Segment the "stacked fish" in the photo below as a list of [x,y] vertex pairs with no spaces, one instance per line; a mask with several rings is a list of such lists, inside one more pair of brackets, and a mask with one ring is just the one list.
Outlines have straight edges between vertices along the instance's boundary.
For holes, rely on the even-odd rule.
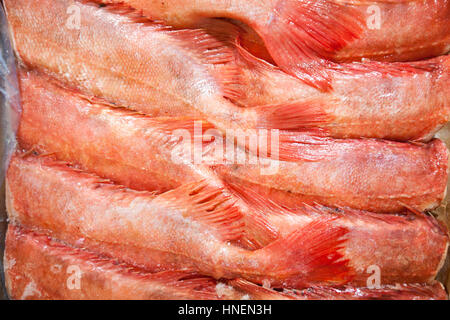
[[446,0],[365,1],[309,0],[154,1],[150,0],[4,0],[18,61],[22,111],[17,137],[19,147],[12,157],[7,174],[7,204],[10,223],[6,242],[5,269],[8,291],[13,299],[445,299],[447,294],[435,278],[447,255],[448,229],[429,213],[444,200],[448,173],[448,150],[433,134],[450,119],[450,58],[445,55],[450,49],[450,3]]

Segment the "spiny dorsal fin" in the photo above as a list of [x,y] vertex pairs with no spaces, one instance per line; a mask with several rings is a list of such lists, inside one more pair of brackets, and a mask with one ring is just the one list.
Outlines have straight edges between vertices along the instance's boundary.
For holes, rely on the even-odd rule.
[[180,209],[184,216],[204,224],[213,229],[219,234],[222,240],[227,241],[232,241],[237,240],[243,236],[244,232],[244,224],[242,214],[234,204],[232,198],[224,194],[223,190],[219,188],[211,187],[207,181],[201,181],[182,186],[174,190],[165,193],[157,197],[156,201],[164,201],[166,205]]

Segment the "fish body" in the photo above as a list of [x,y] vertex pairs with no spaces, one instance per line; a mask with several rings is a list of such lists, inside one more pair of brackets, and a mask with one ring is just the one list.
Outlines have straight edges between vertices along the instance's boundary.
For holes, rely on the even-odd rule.
[[[244,93],[236,100],[243,106],[270,105],[279,105],[302,101],[306,105],[317,106],[326,116],[323,122],[312,123],[311,125],[325,129],[330,136],[336,138],[377,138],[401,141],[427,141],[450,119],[450,89],[448,85],[450,74],[450,56],[444,56],[424,61],[405,63],[382,63],[372,62],[340,64],[335,70],[330,71],[333,91],[323,92],[305,84],[269,64],[259,60],[242,50],[238,50],[236,58],[240,71],[240,84]],[[294,130],[299,128],[288,126],[289,122],[285,121],[285,129]]]
[[[113,257],[122,257],[121,252],[133,263],[139,266],[141,261],[150,269],[161,267],[175,270],[190,269],[217,279],[231,279],[240,277],[260,284],[267,281],[278,287],[307,287],[311,284],[324,285],[339,285],[348,282],[351,272],[339,252],[345,240],[346,229],[329,225],[326,218],[318,220],[294,232],[285,238],[280,238],[259,250],[247,250],[232,243],[244,235],[244,225],[242,216],[229,197],[224,196],[220,189],[210,187],[204,182],[186,185],[159,195],[119,187],[97,177],[74,169],[50,159],[19,155],[12,158],[8,172],[8,207],[9,217],[14,223],[41,230],[51,236],[71,244],[87,245],[91,242],[97,243],[91,246]],[[140,256],[132,257],[136,252],[140,252]]]
[[233,280],[227,283],[221,282],[186,271],[178,271],[151,273],[141,269],[101,257],[93,253],[70,247],[47,237],[11,224],[7,233],[6,254],[4,258],[6,268],[5,273],[9,296],[14,299],[31,300],[57,299],[62,300],[126,300],[187,299],[191,300],[210,299],[237,300],[241,299],[268,300],[294,300],[353,299],[374,300],[379,299],[426,300],[447,299],[442,285],[437,282],[427,285],[408,285],[384,286],[379,289],[357,288],[353,287],[337,288],[318,287],[295,292],[287,291],[283,293],[267,288],[262,287],[241,279]]
[[434,279],[444,263],[448,248],[448,231],[445,225],[428,216],[405,211],[401,214],[379,214],[347,208],[332,209],[321,206],[308,206],[295,209],[288,209],[278,206],[263,195],[258,195],[255,188],[245,190],[240,186],[233,185],[229,187],[255,208],[268,208],[266,218],[282,237],[320,217],[328,216],[333,217],[339,216],[341,218],[332,223],[349,229],[346,245],[343,249],[344,257],[349,258],[349,265],[358,271],[352,283],[359,286],[364,286],[374,272],[379,272],[381,283],[387,283],[394,284],[400,282],[415,283],[428,282]]
[[[227,197],[232,197],[233,201],[247,220],[245,229],[256,225],[251,241],[258,249],[269,244],[282,235],[286,236],[296,229],[300,229],[323,216],[329,217],[340,216],[334,223],[337,227],[341,225],[351,230],[347,241],[345,258],[359,272],[359,285],[365,285],[366,270],[371,265],[379,265],[387,283],[401,281],[425,282],[433,278],[439,269],[447,247],[446,232],[437,231],[428,225],[428,219],[405,213],[404,207],[398,207],[402,214],[398,216],[387,214],[380,217],[376,214],[344,208],[335,212],[330,209],[285,211],[281,206],[295,207],[302,203],[302,196],[278,191],[279,198],[274,197],[275,190],[256,183],[252,186],[246,178],[232,174],[237,170],[241,170],[239,165],[222,165],[222,171],[203,163],[194,164],[190,155],[182,162],[172,161],[173,147],[180,143],[178,139],[172,140],[170,132],[174,125],[192,132],[192,120],[180,119],[176,121],[164,119],[151,118],[96,103],[83,98],[83,96],[60,86],[50,79],[35,72],[20,71],[20,77],[23,111],[18,137],[21,147],[52,155],[57,159],[75,164],[79,168],[128,187],[140,190],[154,190],[162,192],[200,181],[207,181],[210,186],[222,188]],[[363,148],[365,142],[371,142],[375,150],[386,144],[369,140],[361,142],[355,149]],[[262,201],[258,191],[272,201],[279,200],[280,207],[272,207],[270,201]],[[320,145],[312,145],[306,151],[317,155]],[[258,181],[268,178],[252,171]],[[124,247],[122,255],[133,250],[129,247]],[[282,180],[282,176],[275,176],[272,181]],[[136,257],[144,256],[136,249]],[[307,164],[313,165],[315,161],[303,161]],[[413,150],[420,150],[424,147],[415,146]],[[323,148],[326,155],[331,149]],[[265,190],[272,190],[270,194],[264,194]],[[40,128],[50,128],[49,133]],[[371,239],[363,243],[360,239]],[[370,154],[361,149],[362,154]],[[77,124],[77,131],[72,127]],[[336,204],[333,198],[330,203]],[[319,157],[316,161],[324,161]],[[403,255],[403,259],[396,258]]]
[[[294,207],[303,203],[318,203],[328,206],[348,207],[375,212],[401,212],[406,205],[422,211],[436,208],[445,197],[448,174],[448,151],[444,143],[437,139],[423,145],[377,140],[363,140],[341,139],[333,140],[312,138],[307,136],[298,144],[294,143],[289,149],[292,155],[297,152],[299,158],[309,155],[313,156],[313,161],[280,161],[268,159],[269,166],[277,169],[275,174],[261,175],[261,166],[252,164],[228,166],[224,165],[215,166],[216,172],[225,180],[248,186],[282,204]],[[386,181],[392,181],[388,189]],[[280,149],[284,147],[284,143],[280,143]]]
[[[70,247],[37,233],[16,226],[10,225],[7,233],[5,261],[6,282],[10,298],[18,300],[121,300],[214,300],[219,299],[216,290],[217,282],[210,278],[200,276],[188,271],[150,273],[138,268],[119,263],[113,260],[108,260],[93,253]],[[227,289],[228,299],[239,299],[238,293]]]

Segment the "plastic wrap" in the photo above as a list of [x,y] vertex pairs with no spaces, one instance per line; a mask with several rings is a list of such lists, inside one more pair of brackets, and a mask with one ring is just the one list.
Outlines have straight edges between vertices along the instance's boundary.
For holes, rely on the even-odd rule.
[[2,181],[1,186],[0,215],[0,258],[1,284],[0,299],[6,299],[6,291],[4,287],[3,264],[4,239],[7,220],[4,199],[4,175],[8,160],[16,144],[15,133],[18,123],[18,117],[20,113],[20,103],[14,55],[9,35],[5,13],[2,4],[0,7],[0,93],[1,119],[1,125],[2,135],[0,152],[1,156],[0,181]]

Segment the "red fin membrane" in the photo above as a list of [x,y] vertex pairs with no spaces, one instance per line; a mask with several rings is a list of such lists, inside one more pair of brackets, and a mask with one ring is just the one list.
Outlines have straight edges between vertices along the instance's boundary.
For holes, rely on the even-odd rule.
[[[273,267],[274,271],[279,275],[283,275],[286,279],[283,285],[287,287],[308,287],[315,283],[322,283],[330,285],[342,285],[349,282],[353,276],[353,272],[348,265],[348,260],[343,259],[343,255],[340,251],[347,240],[343,237],[349,232],[346,228],[334,226],[332,222],[335,219],[319,219],[294,232],[285,238],[280,239],[260,250],[261,253],[275,261],[284,261]],[[299,278],[297,274],[305,274],[305,279]],[[289,275],[297,275],[292,277]]]
[[181,212],[185,215],[216,230],[220,235],[222,240],[229,241],[236,240],[242,237],[244,233],[244,224],[241,212],[235,207],[231,197],[225,195],[222,189],[210,187],[206,181],[189,184],[163,194],[158,197],[155,201],[165,201],[166,205],[180,208]]
[[325,91],[331,89],[330,79],[327,70],[328,60],[332,59],[334,54],[360,35],[362,31],[362,19],[357,11],[349,6],[327,0],[310,1],[306,0],[278,0],[270,23],[259,30],[269,51],[277,64],[283,70],[310,85]]
[[373,61],[364,61],[362,62],[358,62],[342,64],[333,64],[329,66],[329,70],[343,74],[355,75],[356,74],[363,74],[374,73],[386,77],[393,76],[391,77],[411,76],[428,72],[434,72],[440,68],[440,64],[436,62],[431,62],[427,61],[410,63],[406,62],[394,62],[388,63]]
[[278,234],[267,222],[263,215],[257,212],[252,212],[253,208],[243,208],[247,211],[243,214],[238,205],[236,205],[233,195],[227,193],[226,189],[212,187],[205,181],[189,184],[163,194],[158,197],[158,201],[165,200],[168,205],[172,205],[178,207],[183,211],[185,215],[216,230],[224,241],[237,241],[244,245],[248,249],[256,250],[272,242],[278,238]]
[[287,130],[301,130],[306,128],[317,127],[330,123],[332,120],[331,116],[327,114],[321,102],[317,100],[309,100],[311,101],[292,102],[276,105],[272,105],[257,107],[255,108],[259,114],[259,118],[257,124],[257,128]]

